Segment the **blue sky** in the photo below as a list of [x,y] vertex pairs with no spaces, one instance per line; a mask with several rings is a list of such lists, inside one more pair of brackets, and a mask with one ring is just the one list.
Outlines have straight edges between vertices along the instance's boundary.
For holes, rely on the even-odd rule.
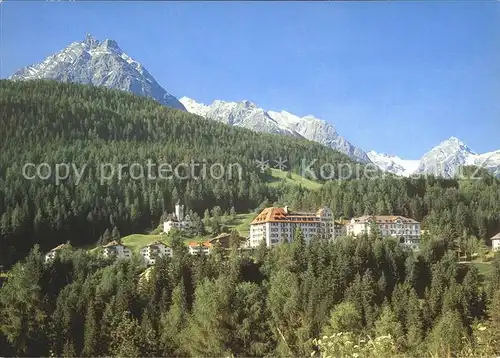
[[69,3],[10,1],[2,2],[2,77],[7,77],[21,67],[39,61],[89,33],[100,39],[114,38],[123,50],[142,63],[168,91],[180,98],[185,95],[208,104],[216,99],[231,100],[249,99],[265,109],[279,110],[283,109],[301,116],[311,114],[333,123],[341,135],[363,149],[398,155],[406,159],[417,159],[444,139],[456,135],[478,153],[500,149],[500,1],[417,2],[271,2],[77,2]]

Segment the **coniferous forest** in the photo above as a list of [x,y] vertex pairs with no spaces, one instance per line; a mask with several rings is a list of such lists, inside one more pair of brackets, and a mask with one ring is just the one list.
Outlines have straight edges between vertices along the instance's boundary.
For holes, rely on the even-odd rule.
[[[479,272],[476,266],[459,262],[459,254],[473,243],[477,247],[489,245],[488,239],[500,230],[500,181],[484,172],[481,179],[398,178],[393,176],[323,181],[319,190],[309,190],[300,186],[268,185],[268,173],[255,166],[255,159],[287,157],[289,169],[300,174],[302,160],[317,160],[314,169],[322,163],[352,163],[346,156],[315,143],[296,138],[263,134],[228,126],[162,106],[153,101],[113,90],[45,81],[23,82],[0,81],[0,263],[9,274],[0,291],[0,355],[5,356],[307,356],[434,356],[487,357],[500,355],[500,259],[498,254],[491,260],[489,273]],[[183,202],[196,217],[217,206],[224,211],[249,212],[265,205],[286,205],[306,211],[329,205],[337,217],[349,218],[366,214],[390,214],[407,216],[421,221],[425,234],[420,252],[407,251],[391,239],[378,237],[340,238],[333,243],[318,239],[306,246],[299,230],[292,243],[270,250],[264,246],[242,253],[235,244],[229,252],[217,248],[210,256],[190,256],[180,236],[172,234],[173,258],[164,258],[148,270],[137,256],[129,261],[112,262],[83,249],[96,243],[105,232],[116,228],[123,235],[151,231],[176,202]],[[127,171],[104,182],[96,169],[103,163],[147,163],[148,159],[154,163],[177,163],[195,161],[228,165],[238,163],[242,168],[242,176],[214,178],[133,179]],[[59,184],[53,178],[30,180],[22,176],[24,163],[72,164],[89,167],[80,181],[73,172]],[[69,241],[73,248],[66,248],[52,263],[45,263],[44,253],[58,244]]]

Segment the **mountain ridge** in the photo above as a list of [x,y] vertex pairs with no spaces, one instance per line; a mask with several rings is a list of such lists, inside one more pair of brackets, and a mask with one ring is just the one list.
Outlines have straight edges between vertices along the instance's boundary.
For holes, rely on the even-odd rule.
[[408,160],[392,155],[371,151],[367,153],[338,134],[334,126],[328,122],[310,115],[301,117],[285,110],[278,111],[266,110],[247,100],[232,102],[217,100],[208,105],[196,101],[188,97],[183,97],[179,100],[164,89],[147,70],[142,64],[132,58],[121,49],[117,42],[111,39],[106,39],[101,42],[88,33],[83,41],[71,43],[60,51],[47,57],[41,62],[23,67],[8,78],[14,80],[50,79],[62,82],[72,82],[106,87],[125,91],[141,96],[149,97],[166,106],[185,111],[232,126],[239,126],[259,132],[271,133],[307,139],[316,142],[345,154],[355,161],[375,164],[384,171],[403,176],[418,174],[432,174],[444,177],[453,177],[461,166],[469,165],[481,166],[500,176],[500,150],[479,154],[471,150],[466,144],[456,137],[452,137],[440,143],[422,156],[419,160]]
[[132,58],[121,49],[116,41],[107,38],[101,42],[88,33],[82,42],[74,42],[64,48],[60,51],[47,57],[41,62],[24,67],[14,73],[9,79],[16,80],[50,79],[62,82],[72,82],[106,87],[130,92],[141,96],[150,97],[162,104],[176,109],[185,110],[184,106],[179,102],[177,98],[165,90],[147,70],[142,64]]
[[453,136],[441,142],[423,155],[419,160],[405,160],[398,157],[372,151],[368,153],[371,160],[383,170],[389,172],[399,175],[405,176],[430,174],[446,178],[451,178],[460,173],[460,168],[464,166],[477,166],[487,169],[495,175],[500,175],[500,150],[479,154],[475,152],[461,140]]
[[361,149],[353,145],[338,134],[333,125],[324,120],[315,117],[311,115],[300,117],[283,110],[279,112],[269,110],[265,110],[259,107],[254,103],[247,100],[243,100],[234,102],[228,102],[220,100],[215,100],[209,105],[204,104],[185,96],[180,99],[180,101],[190,113],[196,114],[206,118],[219,121],[230,125],[234,125],[243,127],[258,131],[281,134],[298,136],[321,144],[341,152],[349,156],[350,158],[363,163],[371,163],[367,154]]

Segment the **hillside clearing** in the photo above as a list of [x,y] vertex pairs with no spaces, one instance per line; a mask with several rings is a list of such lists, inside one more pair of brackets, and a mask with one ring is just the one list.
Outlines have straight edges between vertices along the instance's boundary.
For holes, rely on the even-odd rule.
[[[270,171],[270,175],[266,176],[266,182],[272,187],[277,187],[284,183],[287,185],[301,186],[307,189],[312,190],[317,190],[321,188],[322,184],[312,180],[303,177],[295,173],[293,173],[271,168]],[[287,177],[288,174],[291,177]]]

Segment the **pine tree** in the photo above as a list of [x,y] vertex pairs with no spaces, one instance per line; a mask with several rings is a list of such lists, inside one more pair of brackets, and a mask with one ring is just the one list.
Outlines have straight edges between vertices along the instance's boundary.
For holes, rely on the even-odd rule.
[[430,333],[429,353],[439,356],[448,356],[457,352],[459,352],[463,344],[463,338],[468,336],[464,327],[459,312],[455,311],[448,311],[441,316]]
[[121,236],[119,231],[117,227],[115,226],[112,231],[111,236],[111,241],[114,241],[121,242]]
[[88,357],[96,356],[100,353],[98,351],[99,333],[99,329],[97,325],[96,318],[96,314],[93,300],[91,301],[87,309],[87,313],[85,317],[84,334],[84,343],[82,351],[82,356],[90,356]]
[[191,316],[188,320],[188,325],[185,331],[184,343],[182,349],[192,356],[224,356],[228,354],[227,346],[231,341],[232,333],[232,325],[230,319],[229,297],[227,288],[223,280],[213,281],[206,279],[196,286],[195,297]]
[[69,358],[73,358],[77,356],[74,345],[71,339],[67,339],[65,343],[63,348],[62,357]]
[[362,321],[362,314],[354,304],[348,301],[344,301],[334,307],[331,312],[329,322],[323,329],[323,334],[328,336],[342,332],[351,332],[356,334],[360,333],[363,328]]
[[118,324],[111,337],[110,346],[111,353],[116,356],[123,357],[135,357],[142,356],[143,347],[142,336],[142,331],[140,326],[136,319],[131,316],[130,312],[125,311],[120,318]]
[[293,262],[293,266],[292,270],[297,273],[304,272],[307,268],[306,245],[303,233],[300,227],[297,227],[294,233],[293,240],[291,246],[291,250]]
[[393,338],[397,345],[401,347],[404,345],[404,331],[402,323],[398,320],[396,316],[392,310],[389,304],[383,304],[382,310],[380,315],[374,324],[374,332],[377,337],[389,335]]

